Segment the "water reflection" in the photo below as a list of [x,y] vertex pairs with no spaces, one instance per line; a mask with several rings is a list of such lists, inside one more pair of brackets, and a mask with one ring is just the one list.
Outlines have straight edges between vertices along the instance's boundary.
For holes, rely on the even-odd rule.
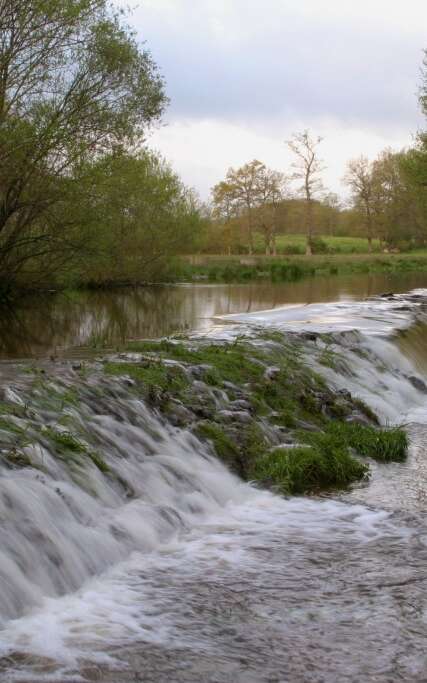
[[305,279],[298,282],[275,284],[268,282],[241,284],[207,285],[203,284],[127,289],[111,292],[82,292],[45,297],[26,301],[20,308],[2,310],[0,318],[0,357],[4,359],[37,357],[115,348],[129,339],[164,336],[195,329],[202,330],[210,327],[214,316],[268,309],[288,304],[325,302],[349,299],[360,299],[386,291],[404,292],[417,287],[427,287],[427,274],[339,276]]

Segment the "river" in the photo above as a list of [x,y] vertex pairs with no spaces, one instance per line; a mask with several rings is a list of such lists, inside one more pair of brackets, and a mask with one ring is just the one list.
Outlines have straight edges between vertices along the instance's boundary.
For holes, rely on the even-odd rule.
[[[77,382],[68,365],[47,361],[49,382],[30,394],[28,374],[14,360],[24,357],[99,353],[124,339],[193,329],[214,336],[255,333],[261,327],[298,331],[327,330],[353,370],[349,377],[327,367],[322,370],[330,384],[346,388],[368,401],[386,422],[407,422],[411,437],[410,458],[403,464],[375,465],[371,482],[331,496],[282,498],[244,484],[217,462],[191,434],[168,425],[116,378],[80,378],[79,399],[65,409],[66,416],[84,426],[108,464],[119,472],[124,490],[117,490],[97,468],[89,466],[79,481],[45,449],[27,446],[44,467],[0,470],[0,661],[2,681],[51,682],[104,681],[108,683],[390,683],[427,681],[426,639],[427,633],[427,396],[420,381],[427,380],[426,316],[427,290],[394,299],[362,299],[383,292],[403,292],[427,286],[425,275],[386,278],[382,276],[320,279],[283,285],[192,286],[89,296],[70,302],[65,313],[63,300],[49,299],[44,313],[38,306],[26,310],[26,326],[34,333],[26,347],[20,340],[3,346],[3,358],[16,359],[1,366],[3,390],[8,400],[32,409],[26,428],[28,434],[59,417],[54,398]],[[53,340],[48,337],[54,320],[58,330]],[[307,363],[314,341],[307,339]]]
[[281,284],[262,281],[248,284],[203,284],[148,287],[110,291],[72,292],[29,299],[17,307],[2,311],[0,318],[0,359],[19,359],[55,356],[86,355],[118,347],[127,340],[165,336],[197,330],[208,330],[216,316],[275,308],[288,304],[357,300],[385,292],[403,292],[427,286],[427,273],[382,274],[317,277]]

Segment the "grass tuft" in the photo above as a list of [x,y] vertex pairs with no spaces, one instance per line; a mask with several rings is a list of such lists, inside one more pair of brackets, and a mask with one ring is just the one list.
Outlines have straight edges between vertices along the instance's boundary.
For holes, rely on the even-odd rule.
[[367,476],[368,467],[354,458],[346,450],[335,447],[326,449],[320,444],[316,447],[305,446],[285,449],[276,449],[256,462],[253,472],[254,478],[276,486],[283,494],[301,494],[331,488],[344,487],[355,481]]

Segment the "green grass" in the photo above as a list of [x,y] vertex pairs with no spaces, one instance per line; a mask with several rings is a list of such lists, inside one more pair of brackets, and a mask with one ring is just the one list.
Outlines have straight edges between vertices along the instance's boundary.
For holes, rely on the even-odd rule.
[[[145,341],[128,343],[126,347],[128,351],[147,353],[154,353],[160,358],[167,358],[190,364],[203,364],[212,366],[212,370],[208,371],[204,378],[207,383],[215,385],[223,381],[236,383],[256,381],[262,376],[264,369],[257,361],[255,351],[242,343],[220,344],[201,345],[196,349],[183,344],[176,344],[166,340],[157,342]],[[126,366],[126,370],[122,370],[121,374],[129,374],[133,377],[146,381],[146,377],[150,374],[150,368],[141,368],[136,364],[106,364],[106,371],[112,374],[119,374],[120,367]],[[158,363],[157,369],[151,370],[152,379],[161,387],[164,380],[165,367]]]
[[156,387],[162,390],[168,389],[172,392],[178,393],[187,387],[188,382],[182,369],[178,367],[164,365],[160,362],[154,360],[148,364],[144,363],[111,362],[104,364],[104,370],[107,374],[115,376],[129,376],[138,382],[150,387]]
[[291,256],[266,257],[261,255],[247,256],[217,256],[203,255],[182,260],[181,270],[177,274],[177,281],[188,281],[203,278],[211,282],[245,282],[267,280],[275,282],[289,282],[308,277],[320,276],[379,273],[427,272],[427,250],[421,250],[403,254],[359,253],[322,254],[310,256],[297,255]]
[[325,426],[324,431],[319,433],[299,432],[297,437],[302,441],[310,445],[324,450],[338,448],[354,449],[361,456],[368,457],[383,462],[395,461],[400,462],[406,459],[408,447],[408,438],[406,433],[401,427],[381,428],[336,420],[332,420]]
[[350,423],[346,423],[332,420],[328,422],[323,431],[319,432],[298,431],[297,438],[308,445],[285,449],[276,449],[256,460],[252,473],[254,479],[273,485],[285,494],[298,494],[336,487],[344,487],[367,476],[369,467],[351,455],[351,448],[359,455],[372,458],[381,462],[402,461],[407,457],[408,441],[406,433],[400,428],[379,428]]
[[231,466],[235,465],[240,456],[240,453],[237,445],[224,431],[219,425],[209,422],[201,422],[196,429],[196,433],[200,438],[208,440],[213,446],[218,457],[223,461]]
[[82,463],[81,457],[88,457],[100,471],[105,474],[110,472],[110,468],[99,454],[88,449],[86,445],[79,440],[75,435],[70,432],[64,431],[59,431],[49,426],[43,431],[43,435],[48,438],[49,442],[53,445],[58,456],[66,462],[72,461],[76,463]]
[[336,447],[328,448],[319,443],[317,447],[299,447],[284,449],[276,449],[258,460],[253,470],[254,479],[276,486],[283,494],[301,494],[331,488],[344,487],[355,481],[367,476],[368,467],[354,458],[344,449]]
[[[335,236],[327,236],[319,235],[320,239],[325,243],[329,253],[350,254],[365,254],[369,253],[369,247],[367,239],[363,237]],[[276,241],[278,254],[284,254],[288,253],[305,255],[306,243],[306,237],[302,234],[291,234],[287,235],[277,235]],[[256,233],[255,248],[257,253],[263,253],[265,248],[262,235]],[[380,251],[380,243],[378,239],[373,239],[372,244],[373,249],[376,253]]]
[[406,433],[401,427],[385,428],[379,428],[351,423],[331,422],[328,427],[328,433],[346,444],[362,456],[369,457],[382,462],[400,462],[405,460],[407,456],[408,446],[408,438]]

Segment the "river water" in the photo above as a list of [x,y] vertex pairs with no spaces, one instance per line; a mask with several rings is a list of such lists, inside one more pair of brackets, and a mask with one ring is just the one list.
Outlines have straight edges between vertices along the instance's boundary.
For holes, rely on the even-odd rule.
[[[411,437],[411,452],[407,463],[375,466],[371,482],[333,496],[284,499],[242,483],[213,458],[191,434],[168,425],[132,394],[118,378],[93,377],[80,379],[79,402],[66,408],[67,416],[83,425],[108,464],[120,474],[120,491],[95,467],[87,467],[80,480],[44,448],[29,443],[32,459],[43,463],[43,476],[38,469],[0,470],[0,675],[2,681],[198,683],[337,683],[427,681],[426,639],[427,633],[427,396],[420,381],[427,378],[427,290],[407,296],[360,301],[368,294],[427,286],[420,276],[402,280],[329,281],[330,290],[304,297],[296,289],[309,283],[279,287],[272,302],[272,285],[262,285],[251,295],[240,286],[179,288],[161,294],[171,306],[156,314],[151,333],[158,334],[176,296],[188,302],[182,309],[196,311],[184,320],[190,329],[208,329],[212,337],[255,332],[261,327],[298,331],[328,330],[332,336],[331,346],[350,365],[351,373],[322,368],[329,382],[361,396],[379,412],[384,422],[407,422]],[[56,374],[52,363],[48,387],[31,396],[32,411],[27,433],[55,419],[54,397],[77,383],[71,369]],[[29,401],[29,377],[10,362],[3,367],[3,388],[9,399],[25,406]],[[87,316],[54,347],[64,349],[86,343],[94,329]],[[4,355],[44,355],[53,348],[39,336],[36,344]],[[121,333],[131,337],[150,335],[147,321],[129,323],[131,315]],[[102,326],[95,329],[111,330],[105,309]],[[315,340],[307,339],[307,363]],[[212,329],[212,316],[235,314],[217,321]],[[119,339],[108,332],[106,346]],[[280,307],[292,303],[308,303],[312,306]],[[140,293],[120,294],[133,300]],[[43,390],[53,399],[47,406]],[[174,321],[184,321],[177,310]]]
[[306,278],[295,282],[276,284],[261,282],[246,284],[203,284],[125,289],[117,291],[73,292],[27,300],[20,307],[2,311],[0,318],[0,358],[7,359],[71,355],[86,355],[103,350],[113,349],[129,339],[166,336],[188,331],[209,329],[215,316],[270,309],[289,304],[357,300],[385,292],[403,292],[427,286],[427,273],[400,273]]

